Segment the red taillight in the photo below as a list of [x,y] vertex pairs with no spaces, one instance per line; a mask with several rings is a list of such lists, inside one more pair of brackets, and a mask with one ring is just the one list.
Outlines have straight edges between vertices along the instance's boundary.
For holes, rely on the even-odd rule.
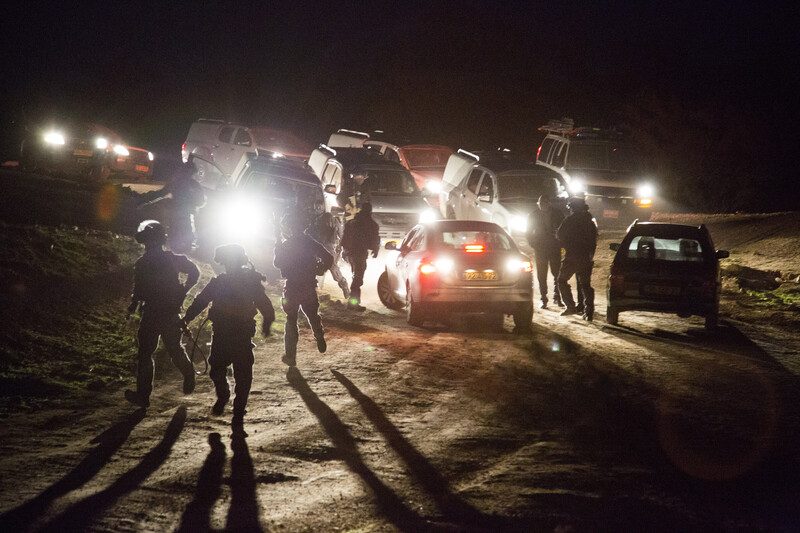
[[532,272],[534,270],[530,261],[520,261],[520,268],[521,268],[523,272],[528,273]]
[[182,145],[181,150],[182,158],[186,158],[186,145],[185,141]]
[[538,160],[541,150],[541,144],[537,149],[537,156],[536,156]]
[[471,245],[465,245],[464,248],[465,252],[470,253],[483,253],[484,251],[484,246],[479,244],[473,244]]
[[612,264],[610,271],[609,281],[610,287],[612,291],[621,291],[624,286],[624,274],[622,269],[617,265]]
[[419,266],[419,270],[421,274],[423,274],[427,275],[435,273],[437,270],[435,265],[429,262],[422,262]]

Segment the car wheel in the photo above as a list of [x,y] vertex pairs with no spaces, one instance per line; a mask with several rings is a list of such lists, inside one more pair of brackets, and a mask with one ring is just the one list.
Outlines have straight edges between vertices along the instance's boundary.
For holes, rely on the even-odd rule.
[[719,316],[717,312],[707,315],[705,318],[705,330],[715,330],[718,328]]
[[619,311],[616,309],[611,307],[607,307],[606,314],[606,322],[611,325],[617,325],[619,318]]
[[531,330],[531,324],[534,312],[533,306],[533,302],[521,302],[516,305],[516,310],[513,315],[514,323],[515,325],[514,332],[518,334],[529,333]]
[[410,325],[420,327],[422,326],[425,320],[424,313],[421,304],[414,302],[414,300],[410,288],[407,288],[407,306],[406,304],[407,312],[407,321]]
[[378,279],[377,290],[379,298],[386,307],[393,310],[400,310],[404,307],[404,302],[396,296],[390,285],[388,274],[385,270]]

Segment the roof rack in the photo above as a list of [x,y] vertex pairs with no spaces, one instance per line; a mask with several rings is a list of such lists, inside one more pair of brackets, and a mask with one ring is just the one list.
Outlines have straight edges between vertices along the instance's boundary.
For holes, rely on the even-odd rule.
[[336,133],[339,133],[348,134],[366,139],[370,138],[370,137],[369,133],[352,130],[339,128]]
[[470,152],[459,148],[457,152],[460,154],[463,154],[476,160],[476,161],[480,161],[480,157],[476,154]]
[[566,135],[570,133],[574,130],[574,121],[573,119],[565,117],[559,120],[552,119],[547,122],[549,123],[538,128],[539,131],[543,131],[547,133],[555,133],[563,135]]
[[338,155],[337,154],[336,150],[323,143],[319,144],[319,148],[330,153],[334,156]]

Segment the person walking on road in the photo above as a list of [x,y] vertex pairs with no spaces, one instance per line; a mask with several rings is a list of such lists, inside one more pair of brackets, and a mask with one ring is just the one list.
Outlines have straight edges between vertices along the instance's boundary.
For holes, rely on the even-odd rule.
[[361,289],[367,265],[367,258],[371,250],[373,259],[377,257],[380,246],[379,226],[372,218],[372,204],[365,202],[352,220],[348,221],[345,225],[341,242],[344,256],[352,268],[353,277],[350,289],[350,299],[348,303],[348,308],[363,311],[364,307],[360,305],[361,299]]
[[266,278],[254,269],[241,245],[228,244],[216,247],[214,261],[225,267],[225,272],[212,279],[190,305],[184,317],[184,324],[188,324],[207,307],[211,305],[208,316],[212,324],[212,342],[209,360],[209,376],[214,384],[217,400],[212,409],[212,414],[221,415],[231,395],[230,386],[227,379],[227,369],[232,366],[235,383],[232,424],[237,426],[242,424],[252,380],[254,360],[252,337],[255,333],[256,323],[254,319],[257,311],[262,315],[262,334],[270,336],[270,329],[275,317],[273,305],[266,294],[262,283]]
[[557,231],[557,236],[565,251],[558,277],[558,283],[562,299],[567,308],[560,315],[567,316],[579,313],[578,307],[573,299],[568,281],[575,274],[579,292],[578,297],[583,308],[583,320],[593,321],[594,303],[594,291],[591,285],[591,277],[593,265],[593,259],[596,248],[597,236],[597,225],[582,197],[574,197],[569,200],[568,205],[570,212]]
[[305,315],[312,330],[320,353],[324,353],[327,349],[323,326],[318,312],[319,302],[316,290],[317,284],[316,276],[322,274],[332,266],[333,255],[321,244],[304,233],[308,223],[301,213],[293,212],[284,216],[283,225],[288,235],[286,240],[276,245],[274,256],[274,266],[281,271],[281,277],[286,278],[281,306],[286,314],[286,322],[284,338],[285,353],[281,361],[292,367],[296,365],[296,353],[299,334],[297,320],[301,310]]
[[[128,310],[128,317],[141,306],[141,321],[138,329],[137,380],[136,390],[126,390],[124,394],[127,400],[140,407],[149,407],[149,399],[153,388],[154,366],[153,355],[161,339],[172,361],[183,375],[183,393],[189,395],[195,388],[195,370],[181,342],[182,330],[180,311],[187,292],[194,286],[199,278],[199,271],[196,265],[185,256],[164,250],[167,236],[162,225],[156,220],[147,220],[141,223],[135,236],[137,242],[145,245],[145,253],[135,262],[133,293]],[[180,282],[179,274],[186,274],[185,283]]]
[[541,300],[540,309],[546,309],[548,302],[548,285],[547,280],[548,266],[553,277],[554,292],[553,299],[556,306],[563,307],[559,286],[557,282],[561,260],[561,245],[556,235],[558,229],[564,219],[563,213],[553,207],[550,197],[544,194],[539,197],[536,210],[532,211],[528,218],[527,231],[527,240],[533,249]]
[[338,263],[341,256],[341,248],[340,244],[342,232],[342,226],[337,218],[325,210],[325,203],[321,200],[317,200],[314,206],[314,219],[308,230],[309,236],[323,245],[326,249],[333,257],[333,262],[329,270],[334,281],[336,281],[343,293],[345,299],[349,301],[350,295],[350,290],[346,279],[339,268]]

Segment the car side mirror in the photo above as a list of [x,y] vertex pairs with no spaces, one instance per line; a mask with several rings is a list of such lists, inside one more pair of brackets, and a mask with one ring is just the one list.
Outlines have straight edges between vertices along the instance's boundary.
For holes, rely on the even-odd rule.
[[385,249],[388,250],[395,250],[397,249],[397,245],[396,242],[392,241],[387,241],[384,246]]
[[489,203],[493,200],[492,199],[491,195],[487,194],[482,194],[478,195],[478,200],[482,202],[486,202]]
[[332,184],[326,184],[324,188],[324,192],[327,193],[333,194],[337,194],[337,190],[336,185]]
[[609,249],[613,251],[618,251],[619,247],[620,247],[620,243],[609,243]]
[[725,250],[717,250],[716,253],[716,258],[719,259],[724,259],[729,257],[730,255],[729,251]]

